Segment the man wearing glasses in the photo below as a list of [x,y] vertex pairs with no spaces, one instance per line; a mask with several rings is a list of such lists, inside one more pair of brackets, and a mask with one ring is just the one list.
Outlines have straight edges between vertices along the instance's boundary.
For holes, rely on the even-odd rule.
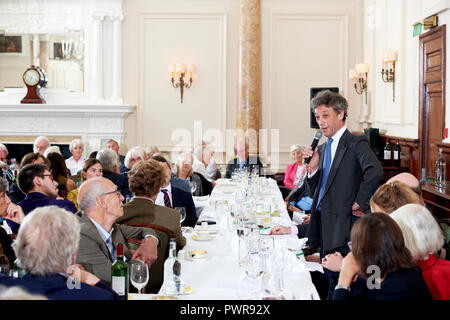
[[[70,201],[64,199],[58,198],[58,191],[57,187],[58,183],[54,181],[52,175],[49,171],[47,166],[43,164],[30,164],[23,167],[18,174],[18,185],[20,189],[26,195],[25,199],[16,204],[22,208],[25,215],[35,209],[35,208],[54,205],[74,213],[78,212],[75,205]],[[10,227],[13,234],[17,234],[19,229],[20,225],[8,220],[7,222]]]
[[[77,263],[82,265],[87,271],[92,273],[105,282],[111,285],[111,269],[112,263],[116,260],[117,252],[116,248],[118,243],[124,243],[124,255],[127,260],[137,259],[145,262],[150,267],[157,258],[157,248],[159,240],[155,232],[151,228],[134,227],[116,224],[116,220],[124,215],[122,202],[124,199],[114,183],[104,177],[90,178],[82,184],[79,190],[78,197],[78,203],[81,210],[78,214],[81,228],[80,235],[80,243],[77,255]],[[141,241],[140,247],[134,252],[130,251],[125,244],[131,239],[136,239]]]

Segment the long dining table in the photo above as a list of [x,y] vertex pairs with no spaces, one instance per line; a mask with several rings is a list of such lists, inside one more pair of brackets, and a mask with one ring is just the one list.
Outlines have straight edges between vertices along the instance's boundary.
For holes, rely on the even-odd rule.
[[[235,204],[236,192],[240,191],[242,186],[228,179],[218,179],[210,197],[194,197],[194,201],[197,208],[202,208],[198,221],[213,221],[209,226],[205,223],[198,225],[193,229],[188,229],[183,232],[187,240],[186,246],[178,254],[181,264],[181,271],[182,281],[188,289],[187,294],[179,295],[177,299],[198,300],[226,300],[261,299],[257,294],[246,294],[247,286],[244,269],[239,264],[238,244],[239,240],[238,235],[229,228],[229,219],[220,206],[225,203],[229,206]],[[260,231],[262,237],[273,237],[276,250],[285,250],[287,265],[283,272],[283,295],[285,299],[306,300],[319,300],[320,298],[308,272],[318,267],[312,263],[306,262],[302,254],[301,247],[304,242],[295,235],[269,235],[270,227]],[[282,224],[288,226],[293,224],[289,216],[280,191],[275,180],[266,178],[259,178],[264,184],[263,198],[277,204],[280,211],[279,217],[271,217],[270,225]],[[207,252],[203,259],[192,259],[191,252]],[[150,299],[156,295],[139,295],[133,294],[129,299]],[[198,237],[197,231],[204,231],[206,230],[214,231],[206,237]],[[157,296],[165,295],[162,287]]]

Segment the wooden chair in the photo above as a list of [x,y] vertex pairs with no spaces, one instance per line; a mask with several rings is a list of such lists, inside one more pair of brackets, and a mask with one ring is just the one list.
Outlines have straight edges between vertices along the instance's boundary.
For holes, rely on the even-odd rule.
[[[164,261],[168,258],[169,248],[169,239],[174,237],[174,234],[168,229],[162,226],[153,224],[143,223],[131,223],[125,225],[136,227],[141,227],[150,228],[154,230],[160,240],[159,245],[157,250],[158,254],[158,258],[151,266],[149,270],[149,281],[145,289],[145,293],[158,293],[163,283],[164,275]],[[139,248],[141,241],[133,238],[134,239],[128,239],[127,245],[130,250],[136,250]]]

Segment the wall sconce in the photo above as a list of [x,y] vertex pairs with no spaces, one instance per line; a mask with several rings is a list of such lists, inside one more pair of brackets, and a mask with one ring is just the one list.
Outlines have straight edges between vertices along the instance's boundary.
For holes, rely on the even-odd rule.
[[393,101],[395,101],[395,68],[396,62],[398,58],[398,52],[396,51],[388,50],[380,53],[380,59],[382,63],[382,71],[381,73],[383,82],[388,83],[392,83],[393,89]]
[[181,102],[183,104],[183,98],[184,88],[190,88],[193,80],[193,76],[195,71],[195,67],[193,64],[189,65],[187,69],[185,68],[184,64],[179,63],[175,64],[169,64],[168,71],[171,77],[171,83],[174,88],[180,88]]
[[349,72],[349,79],[353,79],[354,86],[356,93],[360,95],[364,92],[365,94],[365,102],[367,105],[367,82],[369,69],[369,65],[365,64],[356,64],[354,69],[350,69]]

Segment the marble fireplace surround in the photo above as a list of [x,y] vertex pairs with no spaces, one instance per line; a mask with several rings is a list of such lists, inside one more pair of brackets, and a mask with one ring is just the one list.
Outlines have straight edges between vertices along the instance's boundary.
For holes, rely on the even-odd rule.
[[0,143],[32,143],[37,136],[42,135],[48,136],[52,143],[69,143],[75,138],[81,138],[85,146],[84,154],[88,156],[90,152],[103,148],[108,139],[115,139],[120,143],[126,134],[124,130],[124,121],[128,115],[135,111],[135,107],[130,105],[109,103],[105,99],[98,100],[68,93],[62,94],[56,90],[45,90],[44,96],[47,101],[47,104],[21,104],[20,100],[25,96],[25,88],[7,89],[0,93],[0,117],[1,121],[0,132]]

